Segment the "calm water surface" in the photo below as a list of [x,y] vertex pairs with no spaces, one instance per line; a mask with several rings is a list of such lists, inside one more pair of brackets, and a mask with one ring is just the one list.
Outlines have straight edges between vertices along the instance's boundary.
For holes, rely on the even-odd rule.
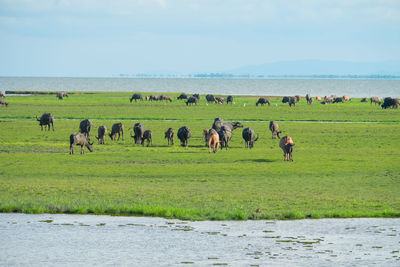
[[251,265],[268,266],[331,266],[335,265],[346,266],[400,266],[400,219],[336,219],[281,221],[214,221],[194,222],[142,217],[120,217],[85,215],[54,215],[0,214],[0,266],[60,266],[125,265],[138,266],[193,265],[209,266],[223,264],[234,266],[247,266]]
[[351,97],[364,97],[377,96],[384,97],[389,96],[396,97],[400,97],[400,80],[376,79],[207,79],[185,78],[52,78],[10,77],[0,77],[0,91],[12,90],[59,91],[57,90],[74,91],[115,91],[148,92],[175,92],[198,93],[204,94],[211,93],[227,95],[231,94],[236,95],[304,95],[308,93],[321,96],[334,94],[339,95],[347,94]]

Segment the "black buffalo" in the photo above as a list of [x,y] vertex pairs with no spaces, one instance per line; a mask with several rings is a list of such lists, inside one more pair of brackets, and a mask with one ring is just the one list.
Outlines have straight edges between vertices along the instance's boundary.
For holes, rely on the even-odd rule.
[[52,126],[53,132],[54,130],[54,118],[51,113],[44,113],[40,118],[40,119],[36,117],[37,121],[39,121],[39,125],[41,126],[41,130],[43,130],[43,126],[45,126],[45,131],[47,130],[46,126],[48,126],[48,130],[50,130],[50,125]]
[[134,138],[135,144],[142,144],[143,135],[145,131],[145,129],[144,125],[140,123],[136,123],[134,126],[133,130],[135,135],[133,137],[131,133],[131,137]]
[[89,141],[90,139],[90,132],[93,125],[91,121],[88,119],[86,119],[80,122],[79,130],[80,128],[80,133],[83,133],[88,139]]
[[182,126],[178,131],[177,135],[181,142],[181,146],[187,147],[186,146],[188,145],[188,141],[191,136],[191,132],[189,128],[185,126]]
[[268,104],[269,107],[270,105],[270,99],[267,97],[260,97],[256,103],[256,107],[257,106],[260,104],[262,106],[266,104]]
[[245,142],[245,147],[250,149],[253,148],[254,144],[258,139],[258,134],[256,139],[254,130],[252,128],[248,127],[249,128],[245,128],[242,132],[242,136]]

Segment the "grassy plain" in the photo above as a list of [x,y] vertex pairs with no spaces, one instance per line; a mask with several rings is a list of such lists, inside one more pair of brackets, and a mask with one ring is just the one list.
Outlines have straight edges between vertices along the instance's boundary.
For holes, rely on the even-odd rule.
[[[129,103],[130,92],[79,92],[61,101],[53,95],[21,96],[8,96],[9,108],[0,107],[0,212],[51,213],[82,213],[157,216],[196,220],[211,219],[227,220],[236,219],[285,219],[339,217],[400,217],[400,112],[396,110],[380,110],[378,106],[362,103],[358,99],[342,104],[321,105],[317,103],[309,107],[303,99],[294,109],[282,104],[278,98],[273,99],[271,107],[255,107],[256,98],[247,96],[235,97],[235,105],[206,105],[204,97],[198,106],[187,107],[183,102],[175,100],[171,103],[145,102]],[[240,129],[234,131],[230,149],[210,155],[202,140],[202,129],[211,127],[214,117],[242,122],[246,127],[253,127],[260,137],[253,150],[245,149]],[[125,127],[125,140],[113,142],[108,138],[105,145],[94,145],[94,152],[90,153],[69,155],[69,135],[78,130],[79,122],[87,117],[94,122],[93,136],[99,125],[106,125],[110,131],[112,123],[121,121]],[[279,124],[284,133],[293,137],[295,144],[294,162],[285,162],[277,140],[272,139],[268,127],[268,120],[280,120]],[[176,130],[186,124],[193,132],[187,148],[180,147],[178,139],[174,146],[168,147],[163,135],[168,126]],[[133,144],[127,129],[140,122],[153,131],[153,146],[148,148]],[[55,116],[55,131],[42,131],[33,117],[49,111]]]

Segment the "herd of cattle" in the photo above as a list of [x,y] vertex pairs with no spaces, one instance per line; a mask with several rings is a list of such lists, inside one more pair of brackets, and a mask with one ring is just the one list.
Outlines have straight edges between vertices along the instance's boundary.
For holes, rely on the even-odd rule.
[[[209,149],[209,154],[212,149],[215,154],[219,148],[228,149],[232,137],[232,133],[235,129],[244,127],[242,123],[238,122],[231,122],[225,121],[221,118],[216,118],[213,123],[211,128],[203,130],[203,138]],[[74,146],[81,146],[81,154],[84,154],[84,146],[91,152],[93,151],[93,142],[90,142],[90,134],[93,124],[88,118],[80,122],[79,128],[79,132],[70,135],[70,154],[74,154]],[[281,132],[276,121],[270,121],[269,128],[271,130],[273,139],[280,138],[280,147],[284,153],[284,160],[293,161],[292,155],[294,148],[293,139],[288,136],[280,137]],[[134,135],[130,134],[136,144],[140,144],[144,146],[146,140],[148,148],[152,143],[152,130],[145,130],[144,124],[136,123],[133,128]],[[256,136],[254,129],[248,127],[242,130],[242,136],[245,142],[245,147],[252,149],[255,143],[260,136]],[[46,131],[52,129],[54,132],[54,116],[50,113],[44,113],[40,118],[36,118],[43,132],[43,125]],[[191,131],[186,125],[177,130],[177,136],[181,143],[181,146],[188,147],[188,142],[192,135]],[[112,125],[111,131],[108,135],[112,141],[119,140],[122,135],[124,141],[124,127],[122,123],[116,123]],[[105,140],[107,135],[107,127],[103,125],[98,127],[98,135],[95,136],[99,144],[105,144]],[[164,134],[169,146],[174,144],[175,130],[169,127]]]

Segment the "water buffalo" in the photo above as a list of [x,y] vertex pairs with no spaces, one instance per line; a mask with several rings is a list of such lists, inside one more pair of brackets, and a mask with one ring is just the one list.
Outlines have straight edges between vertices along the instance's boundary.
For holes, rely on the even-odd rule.
[[5,105],[3,106],[8,107],[8,102],[4,99],[6,98],[0,98],[0,105]]
[[218,131],[221,148],[221,150],[224,146],[226,149],[227,150],[229,146],[229,141],[231,140],[232,132],[230,128],[228,127],[222,126],[219,131]]
[[160,95],[158,99],[159,101],[163,101],[163,100],[167,101],[172,102],[172,100],[170,96],[166,95]]
[[288,136],[285,136],[280,139],[280,143],[279,145],[282,150],[283,150],[284,154],[284,161],[293,161],[292,155],[293,153],[294,148],[294,144],[292,138]]
[[144,131],[142,140],[141,142],[142,146],[144,146],[144,142],[146,139],[147,143],[147,148],[148,146],[149,148],[150,142],[152,146],[152,132],[151,130],[147,130],[145,131]]
[[180,94],[177,98],[179,100],[188,99],[188,95],[184,93]]
[[124,128],[122,123],[116,123],[112,125],[112,129],[110,134],[109,135],[110,139],[115,141],[116,140],[116,136],[118,133],[118,140],[120,139],[120,135],[122,135],[122,140],[124,140]]
[[67,92],[63,91],[60,91],[56,93],[56,97],[61,100],[65,97],[69,97],[68,96]]
[[197,98],[195,99],[200,100],[200,95],[198,94],[193,94],[192,97]]
[[232,104],[233,102],[233,96],[229,95],[231,96],[228,96],[226,101],[228,105],[229,103]]
[[209,149],[209,153],[211,153],[211,146],[212,148],[214,153],[216,153],[219,147],[220,142],[219,137],[219,136],[216,130],[210,128],[207,134],[207,141]]
[[157,95],[151,95],[147,98],[150,98],[147,100],[154,101],[158,101],[159,100],[159,96]]
[[239,122],[229,122],[225,121],[221,118],[215,118],[213,123],[212,128],[216,130],[217,132],[222,128],[220,127],[224,126],[232,131],[238,128],[242,128],[243,126],[244,125]]
[[1,97],[5,98],[6,96],[4,92],[0,91],[0,97]]
[[74,154],[74,151],[73,146],[78,145],[82,146],[81,147],[81,154],[84,154],[84,146],[86,146],[89,150],[90,152],[94,152],[93,151],[92,147],[93,143],[90,143],[84,134],[80,133],[75,133],[70,135],[70,154]]
[[95,136],[98,141],[98,144],[105,144],[105,138],[107,134],[107,130],[106,126],[99,126],[98,129],[98,136]]
[[307,102],[310,106],[313,102],[313,99],[310,94],[306,94],[306,95],[305,97]]
[[185,126],[182,126],[178,131],[177,135],[181,142],[181,146],[187,147],[186,146],[188,145],[188,141],[191,136],[191,132],[189,128]]
[[189,104],[193,105],[191,104],[196,104],[197,106],[198,99],[192,96],[190,97],[189,98],[186,102],[185,102],[188,107]]
[[397,109],[399,104],[397,99],[389,97],[386,97],[384,100],[382,105],[381,106],[382,109],[393,108],[393,109]]
[[80,124],[79,129],[80,127],[80,133],[86,134],[85,135],[88,139],[89,141],[90,139],[90,132],[93,125],[91,121],[88,119],[86,119],[80,122]]
[[277,122],[275,121],[270,121],[269,128],[272,133],[272,139],[276,139],[276,137],[277,135],[280,140],[280,138],[281,131],[279,131],[279,126]]
[[226,100],[225,99],[224,97],[215,97],[215,102],[219,104],[224,104],[222,103]]
[[[366,99],[365,97],[361,99],[361,102],[367,102],[367,97]],[[372,104],[372,103],[371,102],[371,104]]]
[[136,123],[134,126],[133,130],[135,135],[133,137],[131,132],[131,137],[134,138],[135,144],[142,144],[143,135],[145,131],[145,129],[144,125],[140,123]]
[[301,96],[300,95],[296,95],[295,98],[296,98],[296,102],[300,102],[301,98]]
[[270,105],[270,99],[267,97],[260,97],[256,103],[256,106],[258,106],[258,104],[262,104],[260,105],[262,106],[266,104],[268,104],[269,107]]
[[165,133],[165,139],[166,137],[168,141],[168,145],[173,145],[174,143],[174,136],[175,134],[173,129],[172,128],[168,128],[168,129]]
[[372,106],[372,103],[375,103],[375,106],[376,104],[381,105],[382,101],[382,99],[378,97],[371,97],[370,99],[370,103]]
[[44,113],[40,118],[39,120],[36,115],[37,122],[38,120],[41,127],[41,130],[43,130],[43,126],[45,126],[45,132],[46,130],[46,126],[48,126],[48,130],[50,130],[50,125],[52,126],[53,132],[54,130],[54,118],[51,113]]
[[144,101],[143,100],[142,94],[138,93],[134,93],[130,99],[131,104],[134,99],[136,103],[137,99],[138,100]]
[[344,101],[350,101],[351,100],[348,95],[344,95],[343,97]]
[[293,104],[294,107],[297,101],[296,97],[290,96],[285,96],[284,98],[283,96],[282,103],[289,103],[290,108]]
[[216,100],[215,97],[213,95],[209,94],[207,96],[206,94],[206,99],[208,103],[213,103],[214,102],[215,104]]
[[249,127],[247,128],[245,128],[242,132],[242,136],[245,142],[245,147],[250,149],[253,148],[255,142],[258,140],[259,136],[257,134],[257,138],[255,137],[255,133],[253,129]]
[[345,102],[345,99],[342,97],[335,97],[332,103],[341,103]]

